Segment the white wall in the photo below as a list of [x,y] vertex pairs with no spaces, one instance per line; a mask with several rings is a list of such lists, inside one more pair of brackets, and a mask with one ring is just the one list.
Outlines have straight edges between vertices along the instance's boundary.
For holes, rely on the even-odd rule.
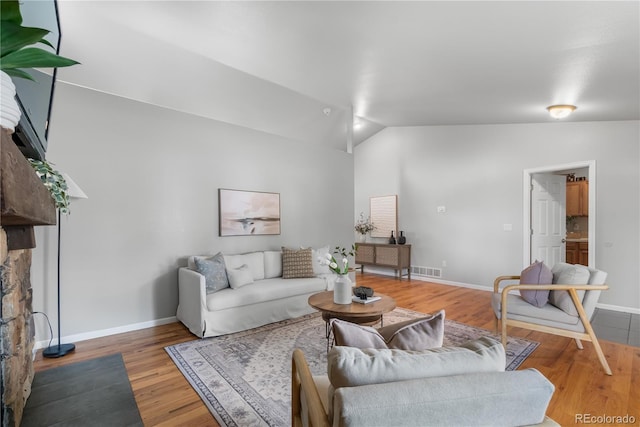
[[[353,156],[342,151],[322,148],[259,132],[59,83],[57,87],[47,157],[60,170],[68,173],[90,198],[73,202],[70,217],[62,219],[62,336],[80,335],[173,317],[177,306],[177,269],[189,254],[237,253],[290,246],[350,245],[353,240]],[[281,236],[218,237],[218,188],[279,192],[281,199]],[[56,332],[56,227],[37,227],[37,247],[33,254],[32,280],[34,310],[48,313]],[[38,318],[36,340],[49,338],[43,320]]]
[[[387,128],[355,148],[355,212],[368,212],[369,196],[398,194],[399,230],[404,230],[408,243],[412,244],[412,265],[442,268],[442,260],[448,263],[443,269],[443,280],[490,287],[495,277],[504,274],[517,274],[522,270],[523,238],[523,205],[522,182],[523,170],[589,160],[596,160],[597,182],[596,267],[607,271],[611,289],[602,295],[600,303],[638,311],[640,307],[640,136],[639,121],[607,122]],[[513,224],[513,232],[503,232],[503,224]],[[436,206],[447,206],[443,215],[436,212]]]

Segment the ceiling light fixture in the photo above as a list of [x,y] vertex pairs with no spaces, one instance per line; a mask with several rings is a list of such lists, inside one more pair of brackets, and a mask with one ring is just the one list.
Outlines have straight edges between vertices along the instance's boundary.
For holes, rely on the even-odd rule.
[[570,115],[577,107],[572,105],[553,105],[546,108],[554,119],[561,119],[566,117]]

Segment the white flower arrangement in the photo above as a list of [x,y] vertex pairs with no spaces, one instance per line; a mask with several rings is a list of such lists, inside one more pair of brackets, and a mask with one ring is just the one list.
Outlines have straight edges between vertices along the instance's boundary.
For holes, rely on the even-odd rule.
[[347,252],[345,248],[336,247],[333,253],[342,256],[342,267],[339,266],[337,261],[333,255],[328,253],[323,257],[318,257],[318,261],[323,265],[327,266],[334,272],[339,275],[344,275],[348,273],[349,269],[349,263],[348,256],[354,256],[356,249],[355,245],[352,245],[351,251]]
[[360,214],[360,218],[356,223],[354,228],[359,234],[364,235],[375,229],[375,228],[374,224],[370,221],[370,217],[364,218],[364,214],[362,211]]

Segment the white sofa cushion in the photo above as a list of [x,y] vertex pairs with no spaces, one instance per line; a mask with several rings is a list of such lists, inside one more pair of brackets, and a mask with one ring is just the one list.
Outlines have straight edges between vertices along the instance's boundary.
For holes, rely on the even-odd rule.
[[220,310],[274,300],[292,297],[292,296],[324,291],[326,287],[325,279],[319,278],[293,279],[285,280],[281,278],[274,278],[257,281],[237,289],[228,288],[207,296],[206,301],[208,311]]
[[232,255],[224,255],[224,258],[227,270],[236,269],[246,264],[250,269],[254,281],[265,279],[264,252],[251,252],[251,253]]
[[411,379],[484,372],[499,372],[505,370],[506,362],[506,357],[504,348],[500,342],[488,337],[483,337],[476,340],[469,341],[457,347],[443,347],[420,351],[414,351],[390,349],[361,349],[336,346],[328,353],[328,374],[330,382],[334,388],[358,386],[368,384],[384,383]]
[[274,278],[282,276],[282,251],[264,251],[264,278],[267,279]]
[[425,378],[396,382],[339,388],[335,393],[331,425],[344,427],[359,426],[494,426],[537,425],[543,422],[545,426],[560,426],[544,416],[554,391],[554,385],[535,369],[503,372],[484,372],[453,376]]

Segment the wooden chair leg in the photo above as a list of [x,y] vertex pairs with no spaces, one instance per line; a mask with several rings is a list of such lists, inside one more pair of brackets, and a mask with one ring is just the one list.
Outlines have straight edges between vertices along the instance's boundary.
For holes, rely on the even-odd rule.
[[501,319],[502,329],[501,337],[501,341],[506,351],[507,345],[507,323],[506,319]]
[[595,334],[591,335],[590,333],[592,340],[592,342],[601,364],[607,375],[612,375],[612,372],[609,366],[604,354],[602,350]]
[[[600,362],[605,371],[606,375],[612,375],[612,372],[601,348],[598,340],[587,316],[582,305],[577,296],[575,289],[570,289],[569,292],[572,299],[577,310],[582,323],[584,328],[586,332],[589,336],[592,342]],[[576,339],[577,343],[580,341]],[[579,347],[581,347],[581,343]]]
[[581,339],[575,338],[575,341],[578,349],[582,350],[583,348],[582,342],[579,340]]

